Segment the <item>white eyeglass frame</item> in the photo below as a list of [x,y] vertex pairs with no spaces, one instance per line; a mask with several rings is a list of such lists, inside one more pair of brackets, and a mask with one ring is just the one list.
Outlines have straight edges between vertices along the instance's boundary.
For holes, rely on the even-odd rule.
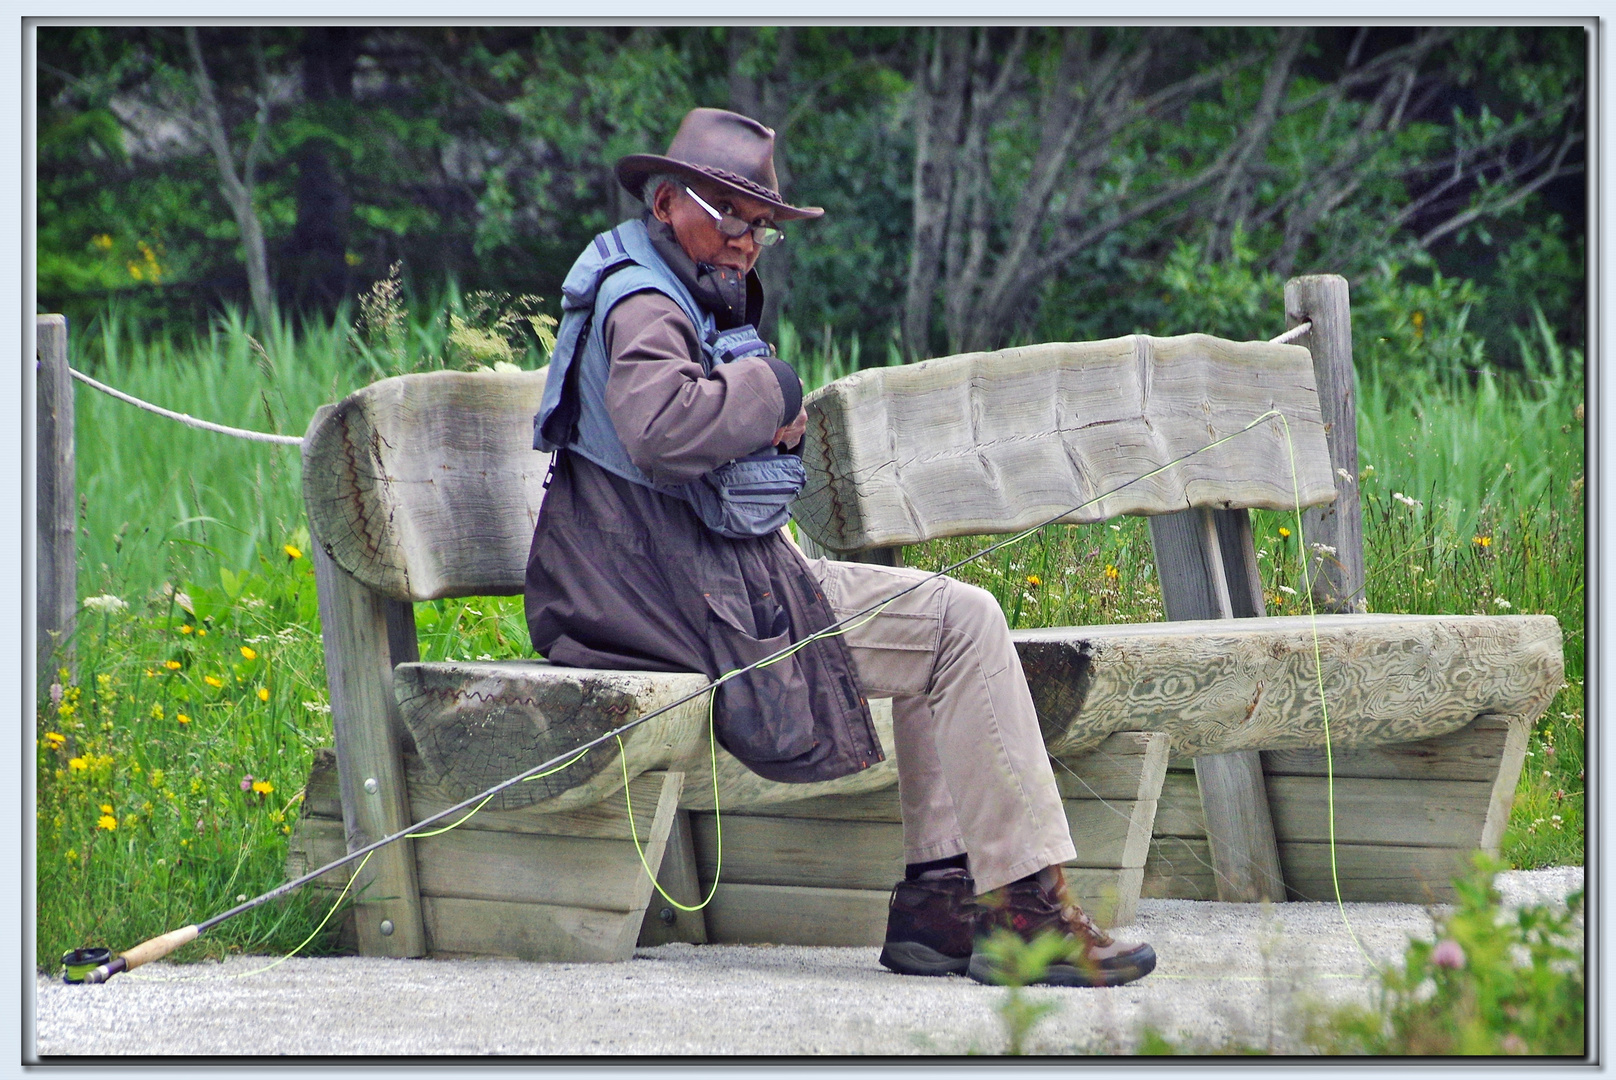
[[[721,226],[726,218],[740,222],[745,226],[746,232],[750,232],[754,241],[761,247],[768,247],[778,243],[785,238],[785,233],[776,224],[760,225],[751,224],[733,215],[722,213],[710,205],[687,185],[681,184],[682,189],[705,211],[711,216],[722,235],[729,236]],[[739,238],[744,232],[730,238]]]

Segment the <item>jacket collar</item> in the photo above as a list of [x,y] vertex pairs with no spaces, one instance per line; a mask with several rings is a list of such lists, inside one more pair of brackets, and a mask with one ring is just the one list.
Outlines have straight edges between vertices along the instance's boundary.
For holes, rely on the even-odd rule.
[[645,229],[655,251],[697,302],[713,315],[717,329],[723,331],[745,324],[758,325],[764,304],[764,290],[755,269],[742,276],[733,270],[695,262],[683,251],[671,227],[647,211],[644,215]]

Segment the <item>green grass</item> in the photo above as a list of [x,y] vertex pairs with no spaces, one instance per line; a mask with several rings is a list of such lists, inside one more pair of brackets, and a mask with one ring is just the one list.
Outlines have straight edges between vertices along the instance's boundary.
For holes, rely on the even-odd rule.
[[[42,686],[37,711],[38,959],[48,967],[68,947],[101,943],[120,949],[274,887],[282,880],[286,838],[315,746],[330,744],[330,727],[296,448],[250,443],[177,425],[80,387],[76,397],[81,596],[114,595],[128,610],[80,614],[77,679],[56,703]],[[1359,393],[1370,608],[1383,612],[1548,612],[1565,630],[1568,683],[1534,733],[1503,854],[1516,867],[1582,862],[1584,839],[1583,585],[1584,569],[1580,359],[1528,342],[1531,382],[1485,378],[1476,386],[1416,376],[1365,374]],[[195,339],[144,338],[109,315],[70,338],[74,366],[161,406],[244,428],[300,434],[315,408],[383,375],[449,363],[450,330],[441,316],[410,325],[400,338],[362,346],[340,322],[254,338],[236,318]],[[1159,620],[1161,607],[1145,522],[1126,518],[1106,525],[1050,527],[958,573],[993,592],[1016,627]],[[427,660],[529,655],[520,597],[441,601],[416,605],[422,653]],[[223,924],[179,956],[292,948],[324,914],[297,896]],[[1257,514],[1255,525],[1270,612],[1297,611],[1296,543],[1282,515]],[[871,360],[853,340],[802,337],[784,327],[781,347],[814,386]],[[986,545],[988,538],[960,538],[911,547],[908,564],[935,568]]]

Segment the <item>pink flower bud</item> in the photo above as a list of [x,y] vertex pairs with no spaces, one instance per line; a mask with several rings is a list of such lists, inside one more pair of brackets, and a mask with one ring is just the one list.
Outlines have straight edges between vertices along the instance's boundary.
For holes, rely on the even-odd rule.
[[240,782],[240,790],[244,792],[251,791],[253,780],[252,774],[247,774]]
[[1445,939],[1437,944],[1431,955],[1431,962],[1436,966],[1454,969],[1464,968],[1466,961],[1465,954],[1461,946],[1455,941],[1451,939]]
[[59,706],[62,701],[64,692],[62,685],[58,682],[53,682],[49,689],[50,700],[53,706]]

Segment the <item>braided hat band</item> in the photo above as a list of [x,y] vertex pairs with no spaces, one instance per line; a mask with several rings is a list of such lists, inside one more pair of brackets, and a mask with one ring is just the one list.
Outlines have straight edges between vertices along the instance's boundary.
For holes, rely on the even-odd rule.
[[616,165],[616,175],[627,191],[642,198],[644,185],[653,174],[667,172],[709,179],[771,206],[778,221],[817,218],[825,212],[819,207],[794,207],[782,198],[773,164],[775,132],[757,121],[736,113],[700,107],[687,114],[665,155],[639,154],[625,156]]

